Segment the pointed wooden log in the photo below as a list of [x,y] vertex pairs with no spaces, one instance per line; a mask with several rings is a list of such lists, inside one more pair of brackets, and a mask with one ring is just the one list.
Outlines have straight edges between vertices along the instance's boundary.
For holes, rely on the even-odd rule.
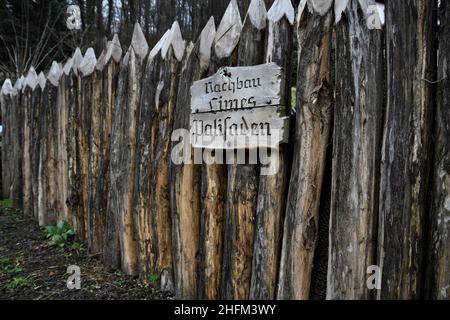
[[[234,164],[228,165],[228,173],[225,234],[224,253],[222,275],[222,299],[248,299],[250,291],[254,236],[254,222],[256,214],[256,209],[259,169],[256,164]],[[246,17],[241,34],[238,51],[238,66],[248,66],[261,64],[264,60],[266,16],[264,2],[257,0],[253,0]],[[264,10],[258,10],[262,6]],[[237,162],[237,156],[233,160]]]
[[[288,163],[292,160],[288,159],[287,149],[286,145],[280,145],[278,152],[279,158],[270,162],[267,166],[274,166],[278,165],[278,169],[274,175],[259,175],[259,181],[256,218],[255,225],[255,240],[253,256],[251,289],[250,294],[251,299],[263,300],[276,298],[276,292],[284,216],[286,204],[288,180]],[[281,66],[285,72],[281,85],[282,90],[281,105],[285,107],[284,114],[289,116],[291,107],[291,83],[290,79],[292,42],[293,27],[292,29],[294,7],[289,2],[275,2],[268,12],[269,23],[268,28],[268,40],[266,56],[266,62],[274,62]],[[281,11],[283,15],[277,14]]]
[[39,203],[38,213],[40,225],[47,225],[54,224],[58,220],[57,195],[58,190],[57,171],[57,99],[59,82],[62,70],[57,62],[53,61],[52,66],[47,77],[48,81],[43,92],[42,107],[42,114],[40,119],[40,123],[42,135],[40,152],[39,169],[39,180],[38,184],[39,192],[38,198]]
[[69,79],[73,61],[71,57],[64,65],[59,82],[58,89],[57,112],[58,125],[57,130],[57,143],[58,147],[57,152],[57,159],[58,163],[57,172],[58,189],[57,196],[59,214],[62,220],[66,221],[72,225],[72,216],[69,212],[67,201],[69,194],[69,173],[68,150],[69,110],[69,102],[68,98],[69,84],[70,80]]
[[23,133],[23,157],[22,161],[23,175],[23,204],[24,214],[30,218],[33,214],[32,209],[33,197],[32,199],[31,180],[31,112],[32,94],[38,83],[38,77],[34,68],[31,66],[23,84],[23,89],[22,93],[23,97],[22,104],[24,114]]
[[[114,35],[113,40],[108,43],[103,55],[99,59],[96,66],[96,78],[95,82],[101,82],[95,86],[94,97],[98,98],[98,105],[93,105],[93,118],[97,119],[97,124],[93,126],[91,137],[90,184],[90,189],[88,215],[92,217],[91,234],[91,251],[97,254],[103,254],[105,244],[107,197],[109,189],[110,138],[111,134],[112,116],[114,110],[115,98],[115,89],[117,85],[118,67],[122,53],[122,50],[117,35]],[[92,151],[98,150],[97,155]]]
[[20,82],[16,82],[16,83],[10,94],[11,104],[10,119],[11,141],[12,145],[11,152],[11,180],[10,197],[12,201],[12,206],[16,209],[23,210],[23,160],[22,162],[23,154],[23,132],[24,120],[23,113],[24,109],[22,103],[22,87]]
[[32,205],[32,210],[34,218],[39,222],[39,181],[40,151],[42,135],[40,122],[39,122],[42,111],[42,103],[43,93],[46,83],[46,79],[43,73],[41,71],[38,77],[38,85],[32,93],[31,100],[31,123],[30,127],[31,141],[31,153],[30,157],[31,165],[31,179]]
[[175,22],[172,27],[169,35],[166,39],[161,48],[161,55],[163,59],[160,71],[160,76],[157,88],[156,97],[156,104],[152,116],[153,120],[152,127],[152,141],[154,142],[153,153],[150,159],[152,173],[150,189],[151,193],[150,204],[155,227],[155,236],[154,240],[158,245],[153,248],[153,253],[156,260],[155,272],[159,277],[161,290],[174,291],[172,231],[170,204],[170,175],[169,171],[171,158],[170,153],[171,137],[174,118],[174,109],[177,101],[178,83],[179,80],[178,75],[181,70],[181,64],[179,60],[183,57],[185,44],[182,39],[180,30],[177,22]]
[[[206,299],[219,299],[221,296],[221,285],[223,250],[223,235],[225,220],[226,205],[225,205],[227,185],[227,169],[226,165],[215,163],[215,155],[212,151],[207,151],[203,158],[209,162],[202,165],[201,182],[201,198],[202,202],[201,225],[201,261],[200,268],[201,272],[200,277],[201,286],[199,289],[199,296]],[[237,53],[236,47],[238,43],[242,29],[242,22],[237,5],[235,0],[232,0],[229,5],[219,26],[215,35],[213,46],[214,47],[209,70],[208,75],[214,74],[220,67],[236,65]]]
[[120,151],[122,140],[122,114],[126,108],[126,103],[128,88],[127,84],[129,57],[129,52],[127,52],[121,62],[117,85],[111,132],[110,153],[109,181],[110,185],[108,192],[106,218],[105,247],[104,246],[103,260],[107,267],[114,269],[120,268],[121,264],[121,255],[119,235],[119,210],[122,200],[120,196],[122,193],[118,191],[119,186],[118,184],[121,178],[120,165]]
[[82,209],[82,191],[80,147],[81,145],[80,140],[82,100],[81,93],[81,72],[79,69],[83,56],[79,48],[77,48],[72,58],[72,72],[67,73],[70,70],[66,70],[68,77],[68,88],[67,97],[69,105],[69,122],[67,140],[68,165],[69,177],[69,191],[68,198],[66,202],[68,207],[68,216],[72,216],[72,223],[78,238],[82,241],[86,240],[85,236],[86,232],[86,228],[85,221]]
[[429,165],[430,155],[433,97],[434,84],[430,81],[436,79],[435,57],[436,53],[435,38],[436,14],[435,1],[388,1],[386,8],[387,101],[382,154],[380,195],[378,249],[378,264],[382,273],[381,288],[378,292],[379,299],[419,299],[422,294],[424,238],[425,217],[428,213],[426,202],[429,177]]
[[[361,7],[357,0],[350,0],[337,27],[336,38],[336,88],[334,120],[334,135],[330,231],[329,263],[328,272],[327,299],[370,299],[370,291],[366,284],[368,267],[375,264],[377,214],[378,210],[379,180],[383,111],[384,82],[383,77],[383,39],[381,30],[369,30],[366,23],[367,18],[363,13],[367,9]],[[368,1],[368,5],[376,5],[374,1]]]
[[12,183],[12,163],[11,159],[12,151],[12,145],[11,141],[12,137],[11,124],[12,100],[11,94],[13,90],[12,84],[10,79],[6,79],[3,84],[0,95],[1,108],[2,124],[3,131],[2,134],[2,146],[1,150],[2,156],[2,196],[10,198],[10,191]]
[[450,94],[448,89],[450,86],[450,44],[448,40],[450,36],[450,1],[442,1],[439,18],[440,23],[439,42],[438,72],[437,109],[435,122],[436,124],[433,183],[432,188],[431,228],[430,252],[427,297],[431,299],[435,299],[450,300],[450,152],[450,114],[449,110],[450,102]]
[[151,201],[151,184],[153,171],[152,171],[150,159],[155,157],[155,144],[153,139],[155,135],[152,128],[156,126],[157,120],[154,116],[155,109],[162,61],[162,57],[159,50],[154,56],[150,55],[147,62],[142,80],[142,93],[140,103],[140,107],[136,149],[136,160],[135,191],[133,203],[133,214],[138,254],[138,265],[140,278],[147,283],[150,275],[156,275],[157,261],[155,254],[158,244],[156,241],[156,223],[155,218],[152,214]]
[[[176,141],[172,141],[171,151],[178,144],[183,144],[183,148],[190,148],[189,150],[183,149],[183,155],[190,154],[192,163],[175,164],[172,160],[170,167],[170,181],[173,243],[175,292],[178,298],[189,299],[194,299],[198,297],[198,276],[200,245],[200,218],[201,208],[200,204],[201,182],[201,166],[193,163],[193,149],[183,139]],[[186,103],[191,97],[190,89],[194,81],[201,79],[207,73],[215,31],[214,19],[210,18],[196,43],[189,48],[184,61],[178,88],[177,101],[174,111],[174,123],[173,130],[189,130],[190,105]]]
[[331,129],[332,111],[332,90],[330,61],[332,20],[331,1],[321,1],[326,8],[317,9],[312,1],[307,2],[308,7],[302,10],[303,0],[300,4],[298,19],[299,66],[298,71],[297,98],[297,115],[294,142],[294,155],[286,211],[280,267],[278,294],[278,299],[307,299],[309,295],[312,267],[317,238],[319,204],[325,163],[325,157]]
[[138,273],[138,264],[137,247],[133,215],[133,200],[135,187],[136,153],[137,126],[140,107],[141,80],[143,71],[144,60],[147,54],[148,46],[146,48],[146,41],[138,24],[136,23],[133,35],[132,44],[127,53],[123,62],[128,64],[128,72],[124,80],[125,92],[125,96],[117,100],[113,126],[113,134],[111,142],[111,187],[109,191],[108,202],[108,215],[111,216],[117,215],[118,231],[120,243],[121,261],[121,268],[127,274],[134,275]]

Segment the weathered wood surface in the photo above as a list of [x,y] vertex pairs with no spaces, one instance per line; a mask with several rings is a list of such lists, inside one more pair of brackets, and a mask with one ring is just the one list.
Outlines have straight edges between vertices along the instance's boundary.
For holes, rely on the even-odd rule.
[[[225,221],[227,182],[227,166],[222,164],[216,164],[216,154],[212,152],[207,152],[203,155],[206,162],[202,164],[201,181],[201,199],[202,203],[201,222],[201,254],[199,296],[206,299],[217,299],[221,298],[221,288],[224,246],[224,242],[223,234]],[[213,45],[213,52],[211,55],[211,61],[208,73],[213,75],[220,67],[236,65],[237,55],[236,47],[239,41],[242,28],[242,23],[235,0],[232,0],[229,5],[219,26],[215,35]]]
[[316,247],[319,204],[325,163],[326,149],[329,142],[331,128],[333,91],[331,80],[331,70],[330,63],[332,22],[331,1],[327,1],[326,9],[320,8],[320,12],[309,0],[306,7],[302,9],[301,4],[298,16],[298,31],[299,63],[297,85],[297,111],[296,128],[294,136],[294,155],[288,196],[281,257],[278,291],[277,298],[282,299],[307,299],[309,295],[311,275],[313,264],[314,252]]
[[[273,167],[275,171],[273,175],[260,174],[259,179],[256,217],[255,224],[255,242],[253,252],[252,275],[250,293],[250,299],[263,300],[272,300],[276,298],[276,290],[278,275],[284,216],[286,206],[289,166],[290,161],[287,146],[280,145],[277,151],[272,149],[273,153],[277,152],[278,157],[265,164],[266,168]],[[281,82],[281,99],[280,103],[283,116],[289,116],[291,111],[291,68],[292,60],[291,55],[293,44],[293,29],[291,25],[294,21],[294,9],[290,2],[277,2],[270,9],[268,13],[268,42],[266,52],[266,63],[274,62],[281,66],[285,72]],[[281,11],[281,16],[276,14]]]
[[420,1],[388,1],[386,8],[387,97],[387,105],[382,154],[380,195],[378,249],[378,265],[382,270],[381,290],[377,293],[380,299],[417,299],[421,297],[423,276],[424,226],[427,210],[426,203],[429,172],[431,133],[431,115],[433,104],[432,96],[434,85],[429,81],[435,79],[435,17],[435,2],[422,0]]
[[6,197],[11,197],[10,191],[12,183],[12,163],[11,159],[12,151],[12,145],[11,141],[12,137],[11,123],[12,101],[12,94],[13,87],[10,79],[6,79],[3,83],[0,96],[1,106],[2,125],[4,129],[2,133],[2,146],[1,150],[2,156],[2,195]]
[[[327,299],[369,299],[371,290],[367,286],[367,268],[375,264],[377,220],[378,215],[379,177],[383,113],[384,70],[383,65],[383,38],[381,30],[369,30],[366,23],[365,9],[361,7],[357,0],[350,0],[336,28],[336,63],[333,168],[330,231],[329,264],[327,291]],[[375,5],[375,1],[367,1],[371,5]]]
[[154,275],[157,268],[157,260],[154,253],[157,252],[156,231],[155,218],[152,214],[151,201],[151,186],[153,173],[150,159],[155,158],[155,146],[153,129],[157,121],[154,117],[158,95],[158,86],[160,79],[161,67],[163,60],[159,50],[153,57],[151,53],[147,61],[142,79],[142,91],[140,104],[138,130],[137,134],[136,157],[135,190],[133,205],[133,213],[135,232],[137,244],[137,251],[140,277],[144,282],[148,281],[150,275]]
[[79,69],[83,57],[79,48],[77,48],[72,59],[72,70],[68,75],[67,83],[68,87],[67,92],[69,119],[68,126],[67,145],[68,161],[69,183],[69,189],[68,198],[66,202],[68,207],[68,216],[72,216],[72,223],[77,235],[80,240],[85,240],[86,227],[82,209],[82,202],[81,189],[82,185],[81,180],[80,136],[81,106],[82,102],[81,93],[81,72]]
[[[238,157],[233,154],[235,163],[228,165],[228,175],[226,209],[226,221],[224,233],[224,252],[222,276],[222,299],[248,299],[250,291],[254,236],[254,223],[256,212],[256,205],[258,185],[259,169],[258,165],[250,163],[250,159],[246,158],[246,164],[236,164]],[[238,66],[248,66],[261,64],[264,60],[266,25],[258,23],[254,24],[248,11],[243,27],[240,39],[237,62]],[[266,15],[259,15],[260,20],[266,21]],[[250,9],[255,10],[254,4]],[[263,2],[257,0],[251,2]]]
[[450,152],[450,94],[449,90],[450,86],[450,44],[448,40],[450,36],[450,1],[442,1],[442,6],[439,12],[440,27],[439,34],[439,48],[437,80],[439,81],[437,87],[437,108],[435,116],[436,129],[435,134],[435,150],[433,167],[434,169],[432,189],[432,199],[430,231],[431,235],[429,252],[430,254],[429,265],[427,297],[433,299],[450,299]]
[[42,72],[39,75],[39,84],[32,93],[31,112],[31,143],[32,143],[30,152],[31,170],[32,203],[32,210],[35,219],[39,222],[39,177],[40,155],[40,151],[42,135],[40,123],[40,116],[42,112],[42,101],[43,93],[46,83],[46,79]]
[[122,55],[122,49],[117,35],[114,35],[113,39],[109,42],[105,51],[103,58],[99,58],[96,67],[96,76],[100,82],[100,87],[96,89],[99,93],[98,108],[96,114],[98,118],[98,129],[94,126],[93,132],[97,133],[91,135],[91,150],[94,149],[94,140],[97,145],[98,151],[97,165],[91,168],[93,175],[96,175],[96,181],[91,181],[91,190],[89,208],[89,213],[93,218],[93,228],[92,242],[94,245],[91,250],[98,254],[102,254],[105,246],[105,238],[107,218],[106,216],[108,191],[110,186],[109,181],[110,145],[112,118],[114,110],[115,98],[115,89],[117,86],[118,64]]
[[128,89],[127,85],[129,52],[127,52],[121,62],[117,83],[115,103],[111,131],[110,151],[109,180],[110,186],[108,191],[106,217],[105,245],[103,255],[103,260],[107,267],[114,269],[120,268],[121,264],[121,254],[119,236],[119,213],[118,209],[121,205],[120,195],[123,193],[119,190],[120,186],[121,172],[120,153],[122,134],[122,122],[123,114],[126,108],[126,101]]
[[32,214],[32,206],[31,177],[31,160],[30,156],[31,138],[31,105],[33,88],[30,86],[35,86],[37,83],[37,76],[33,67],[31,67],[26,78],[22,92],[22,104],[24,121],[23,124],[23,155],[22,159],[23,177],[23,211],[26,216],[30,217]]
[[179,74],[181,70],[180,56],[176,57],[177,49],[181,41],[184,47],[184,42],[181,38],[181,34],[178,23],[174,23],[171,29],[171,34],[167,39],[161,50],[163,61],[161,65],[159,82],[157,88],[157,96],[156,103],[153,114],[152,133],[152,140],[154,143],[153,153],[150,160],[152,173],[150,191],[151,196],[150,205],[154,222],[155,240],[157,245],[153,248],[153,253],[156,260],[155,272],[159,277],[160,287],[164,290],[174,291],[174,286],[172,232],[170,201],[170,175],[169,170],[171,158],[170,157],[171,136],[174,119],[174,110],[177,100]]
[[[170,184],[171,208],[173,243],[175,292],[178,298],[189,299],[194,299],[198,297],[199,285],[200,236],[201,190],[201,168],[200,164],[188,163],[176,164],[171,160],[170,169]],[[174,118],[173,131],[181,129],[189,130],[189,122],[190,106],[185,102],[190,100],[190,90],[194,81],[201,79],[208,69],[215,29],[214,19],[211,17],[194,46],[192,42],[186,51],[178,87],[177,100],[174,110]],[[176,144],[183,143],[182,155],[190,154],[190,160],[193,161],[193,150],[189,144],[188,137],[184,137],[180,140],[172,141],[171,147],[172,153]]]
[[11,102],[9,105],[11,109],[10,114],[10,121],[11,139],[12,145],[10,157],[11,169],[11,178],[10,197],[12,201],[12,206],[17,209],[23,209],[23,172],[22,168],[23,160],[22,162],[23,152],[23,118],[22,95],[19,89],[18,93],[16,86],[15,93],[10,96]]

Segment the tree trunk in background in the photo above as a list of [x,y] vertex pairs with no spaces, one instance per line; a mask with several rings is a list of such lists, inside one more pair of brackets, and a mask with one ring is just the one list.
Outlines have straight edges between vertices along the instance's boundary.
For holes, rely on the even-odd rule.
[[[270,162],[269,166],[279,166],[274,175],[259,175],[259,182],[255,228],[256,232],[253,256],[251,288],[249,298],[259,300],[272,300],[276,298],[276,288],[278,275],[284,216],[286,205],[289,165],[291,161],[288,156],[288,145],[280,145],[278,150],[271,150],[278,153],[279,158]],[[284,116],[290,116],[291,110],[291,76],[293,28],[285,15],[278,21],[272,21],[269,17],[268,36],[268,42],[266,56],[266,63],[274,62],[281,66],[284,72],[284,77],[281,81],[281,104],[284,108]]]
[[378,293],[380,299],[417,299],[421,297],[422,274],[425,231],[424,226],[427,207],[426,202],[429,171],[429,148],[431,140],[430,123],[433,106],[433,85],[429,81],[435,80],[435,55],[434,32],[436,21],[434,16],[435,2],[425,0],[409,1],[388,1],[386,9],[387,96],[386,120],[383,141],[380,195],[380,212],[378,254],[378,265],[382,270],[382,278],[381,289]]
[[440,23],[439,40],[439,52],[437,81],[438,79],[437,106],[435,124],[434,159],[433,168],[432,201],[430,227],[430,238],[428,274],[427,295],[428,299],[450,299],[450,153],[450,114],[449,110],[450,102],[450,41],[450,4],[449,0],[441,1],[441,6],[439,18]]
[[330,243],[327,294],[327,299],[369,299],[371,293],[366,284],[368,267],[375,264],[377,215],[378,211],[379,181],[379,173],[382,131],[384,86],[383,75],[383,39],[381,30],[369,30],[364,12],[357,0],[350,0],[337,27],[336,36],[336,95],[334,119],[334,139],[331,217],[330,224]]
[[[238,157],[234,155],[234,164],[228,165],[228,173],[225,234],[222,282],[223,299],[248,299],[250,291],[254,239],[254,223],[256,216],[256,210],[259,170],[258,164],[248,164],[250,156],[245,158],[246,164],[236,164]],[[247,14],[242,31],[238,51],[238,66],[248,66],[262,64],[264,59],[266,17],[264,13],[264,28],[258,29]],[[249,150],[245,150],[246,155]]]
[[294,156],[291,174],[283,238],[278,291],[278,299],[307,299],[309,295],[311,276],[315,248],[318,236],[318,218],[320,197],[323,177],[326,161],[326,150],[329,143],[332,121],[332,112],[333,94],[330,63],[332,20],[333,15],[330,9],[322,15],[310,8],[305,8],[299,17],[300,21],[298,29],[299,64],[297,86],[297,110],[296,129],[294,137]]

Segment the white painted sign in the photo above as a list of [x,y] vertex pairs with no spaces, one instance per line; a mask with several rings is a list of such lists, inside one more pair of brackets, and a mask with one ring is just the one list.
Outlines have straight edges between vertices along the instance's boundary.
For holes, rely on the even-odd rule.
[[288,142],[288,117],[283,116],[283,108],[280,104],[281,100],[281,85],[282,69],[274,63],[250,67],[227,67],[221,69],[211,77],[195,82],[191,88],[191,105],[190,130],[191,144],[197,148],[220,149],[237,149],[263,147],[277,148],[280,143]]

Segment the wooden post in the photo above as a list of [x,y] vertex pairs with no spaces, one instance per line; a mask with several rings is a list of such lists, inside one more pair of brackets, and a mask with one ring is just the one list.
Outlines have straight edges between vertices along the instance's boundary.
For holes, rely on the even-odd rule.
[[127,76],[124,80],[124,85],[126,88],[126,94],[116,105],[113,128],[113,134],[111,144],[112,148],[111,161],[111,187],[109,191],[108,204],[108,211],[110,216],[117,215],[118,219],[117,221],[118,225],[121,254],[121,265],[122,269],[126,274],[133,275],[137,274],[138,270],[137,265],[137,245],[134,234],[133,209],[133,199],[135,187],[136,152],[136,134],[139,111],[139,104],[141,89],[141,82],[144,60],[148,52],[148,46],[140,26],[136,22],[133,34],[131,45],[128,52],[128,72]]
[[21,89],[22,87],[20,79],[15,85],[10,95],[11,97],[10,125],[11,135],[12,151],[10,156],[12,161],[11,166],[12,169],[11,174],[11,184],[10,195],[12,202],[12,206],[17,209],[23,210],[23,170],[22,166],[23,148],[23,117],[22,94]]
[[57,62],[53,61],[52,66],[48,75],[48,82],[43,92],[42,106],[43,110],[40,119],[40,123],[42,135],[41,142],[39,166],[39,193],[38,198],[39,204],[38,213],[40,225],[47,225],[56,223],[58,219],[58,215],[56,203],[57,181],[56,173],[57,163],[56,145],[57,131],[57,119],[56,115],[58,86],[62,70]]
[[299,60],[297,91],[297,115],[294,142],[294,156],[288,196],[283,238],[278,291],[278,299],[307,299],[309,295],[312,267],[317,238],[319,204],[325,165],[325,157],[331,129],[333,92],[332,88],[330,63],[332,20],[331,1],[314,2],[310,1],[302,1],[299,6],[297,35],[298,35]]
[[[381,148],[384,88],[383,73],[383,40],[380,19],[375,1],[364,1],[350,0],[343,12],[336,31],[336,63],[334,133],[334,145],[333,158],[329,256],[327,284],[327,299],[370,299],[370,290],[367,285],[368,267],[375,264],[376,238],[379,186],[379,172]],[[369,16],[370,9],[375,16]]]
[[38,78],[34,67],[31,66],[23,84],[22,93],[23,97],[22,104],[24,116],[23,129],[23,157],[22,161],[23,175],[23,202],[24,214],[29,217],[32,216],[32,204],[33,202],[31,186],[31,115],[31,111],[32,95],[34,90],[38,84]]
[[39,195],[40,195],[39,190],[40,177],[39,173],[41,149],[43,132],[41,131],[42,127],[40,123],[41,115],[43,112],[43,105],[42,103],[44,90],[46,85],[46,78],[41,71],[38,77],[38,85],[33,92],[32,98],[31,127],[32,143],[31,166],[31,171],[33,207],[33,213],[34,217],[40,224],[44,222],[39,220],[39,204],[40,200]]
[[79,66],[79,70],[81,73],[81,89],[80,96],[81,100],[79,112],[79,125],[78,129],[79,139],[80,171],[81,204],[80,208],[84,222],[85,232],[83,239],[87,239],[89,245],[93,244],[89,240],[90,234],[90,220],[88,214],[89,184],[89,164],[91,151],[90,148],[90,137],[92,125],[92,107],[97,104],[93,99],[93,84],[94,78],[93,74],[97,61],[94,50],[93,48],[88,48]]
[[436,49],[434,44],[435,38],[435,2],[422,0],[416,1],[388,1],[386,8],[387,102],[386,116],[383,143],[381,172],[378,249],[378,264],[382,272],[381,290],[377,293],[380,299],[419,299],[422,293],[424,240],[425,236],[424,224],[427,211],[426,201],[429,172],[429,164],[431,137],[431,118],[433,103],[432,93],[434,85],[431,81],[435,79],[435,62]]
[[[205,150],[206,155],[204,155],[210,164],[203,164],[201,176],[201,198],[202,202],[201,223],[201,248],[200,281],[199,294],[201,298],[210,299],[219,299],[221,296],[221,283],[223,248],[223,234],[225,219],[225,203],[227,187],[227,174],[226,165],[214,163],[214,156],[211,151]],[[213,43],[214,47],[213,54],[211,58],[209,73],[213,74],[221,67],[236,64],[235,60],[237,53],[236,47],[238,43],[242,29],[242,22],[237,5],[235,0],[232,0],[229,5],[217,29]]]
[[12,163],[11,159],[12,153],[12,146],[11,142],[12,138],[12,124],[11,120],[12,106],[12,95],[13,89],[12,84],[10,79],[6,79],[3,84],[1,91],[0,97],[1,101],[2,125],[3,128],[2,137],[2,195],[6,197],[10,197],[10,191],[12,183]]
[[[193,163],[193,148],[181,151],[184,157],[189,151],[191,163],[175,164],[172,160],[170,166],[172,224],[175,291],[178,298],[193,299],[198,298],[198,273],[200,249],[201,177],[201,165]],[[183,129],[189,131],[189,118],[191,111],[190,105],[185,101],[190,101],[191,95],[190,90],[194,81],[201,79],[208,70],[213,42],[216,30],[213,16],[201,32],[199,39],[187,49],[180,78],[176,105],[174,111],[174,120],[173,131]],[[183,148],[189,146],[184,139],[189,137],[182,137],[181,140],[172,141],[171,150],[174,151],[177,144],[183,144]]]
[[[256,206],[259,169],[257,164],[238,164],[236,155],[234,159],[235,163],[228,165],[228,173],[225,234],[225,245],[223,262],[222,285],[223,299],[248,299],[250,289],[254,235],[254,221],[256,213]],[[264,2],[260,0],[252,0],[243,25],[238,51],[238,66],[258,65],[264,62],[265,33],[267,14]]]
[[116,95],[113,116],[111,133],[110,152],[111,152],[109,174],[110,187],[108,191],[106,218],[105,247],[104,246],[103,260],[107,267],[114,269],[119,269],[121,264],[120,259],[121,254],[119,236],[119,219],[118,208],[121,202],[118,183],[120,176],[120,142],[122,138],[121,130],[122,126],[123,111],[126,107],[127,87],[129,52],[127,52],[121,62],[116,91]]
[[[287,195],[289,162],[286,145],[280,145],[277,151],[279,158],[271,162],[268,166],[278,165],[278,169],[274,175],[259,175],[257,207],[255,226],[255,241],[253,257],[250,298],[260,300],[271,300],[276,298],[276,287],[277,283],[284,216]],[[293,25],[295,18],[295,11],[290,1],[275,1],[268,13],[269,24],[268,29],[268,40],[266,58],[267,63],[274,62],[283,67],[284,75],[281,85],[282,90],[281,105],[285,107],[284,112],[289,117],[291,110],[291,61]]]
[[92,107],[92,125],[90,147],[91,151],[89,165],[89,199],[88,214],[89,218],[88,232],[91,245],[90,244],[90,251],[96,254],[102,254],[105,242],[106,220],[107,197],[109,186],[110,135],[111,136],[112,115],[114,106],[115,96],[114,90],[117,84],[117,65],[122,55],[122,50],[117,35],[114,35],[113,40],[108,42],[104,51],[97,61],[94,82],[94,103]]
[[437,109],[435,123],[436,129],[434,150],[434,169],[432,191],[431,226],[430,255],[429,264],[427,297],[431,299],[450,299],[450,155],[449,151],[450,145],[450,114],[449,110],[450,102],[450,44],[448,40],[450,36],[450,2],[447,0],[441,2],[439,19],[440,23],[439,40],[438,74]]
[[160,53],[163,60],[161,64],[160,75],[159,81],[157,86],[156,101],[156,105],[153,113],[152,134],[152,138],[154,145],[153,153],[150,159],[152,173],[150,189],[151,193],[150,205],[154,221],[155,243],[158,245],[153,248],[153,253],[156,260],[155,273],[159,276],[160,286],[163,291],[174,291],[172,232],[170,202],[170,182],[169,169],[171,160],[170,155],[171,136],[172,132],[174,117],[174,109],[177,101],[178,83],[178,75],[181,70],[181,63],[185,50],[185,43],[182,38],[180,29],[178,23],[174,22],[162,45]]

